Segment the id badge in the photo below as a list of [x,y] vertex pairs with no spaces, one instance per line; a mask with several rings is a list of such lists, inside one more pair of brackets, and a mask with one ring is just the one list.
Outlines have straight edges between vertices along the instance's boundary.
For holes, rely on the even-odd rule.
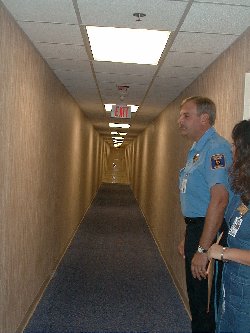
[[186,193],[187,182],[187,178],[183,178],[181,185],[180,193],[181,192],[182,193]]
[[228,234],[233,237],[235,237],[237,233],[241,226],[242,222],[243,221],[241,215],[240,217],[236,217],[232,225],[229,230]]

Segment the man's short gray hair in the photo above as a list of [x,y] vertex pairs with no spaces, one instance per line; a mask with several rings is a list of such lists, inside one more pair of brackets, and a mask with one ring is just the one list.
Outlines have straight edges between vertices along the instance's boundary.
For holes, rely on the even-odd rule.
[[211,126],[213,126],[215,122],[216,116],[216,107],[214,102],[210,99],[206,97],[198,96],[194,96],[187,98],[181,102],[181,107],[186,103],[190,101],[192,101],[196,104],[197,108],[197,112],[199,115],[204,114],[208,114],[209,118],[209,122]]

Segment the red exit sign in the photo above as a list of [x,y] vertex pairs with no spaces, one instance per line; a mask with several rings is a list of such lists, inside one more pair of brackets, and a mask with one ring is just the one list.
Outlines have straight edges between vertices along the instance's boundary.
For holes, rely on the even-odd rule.
[[124,119],[127,118],[131,118],[131,106],[123,105],[114,105],[112,106],[111,117],[116,118],[120,118]]

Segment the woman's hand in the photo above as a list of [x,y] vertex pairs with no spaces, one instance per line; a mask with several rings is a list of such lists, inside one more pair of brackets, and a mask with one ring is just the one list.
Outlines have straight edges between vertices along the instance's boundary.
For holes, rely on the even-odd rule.
[[223,252],[223,248],[222,246],[217,244],[213,244],[209,249],[207,253],[209,261],[210,260],[213,258],[219,260],[221,260],[221,253]]

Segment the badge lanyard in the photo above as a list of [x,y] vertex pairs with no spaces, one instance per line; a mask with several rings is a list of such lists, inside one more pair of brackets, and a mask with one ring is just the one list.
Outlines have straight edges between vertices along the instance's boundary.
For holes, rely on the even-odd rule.
[[[191,165],[191,161],[189,161],[188,162],[184,170],[185,171],[186,171],[183,179],[181,184],[181,188],[180,189],[181,193],[186,193],[187,182],[188,180],[189,172],[193,166],[195,162],[196,163],[198,161],[199,157],[199,153],[197,153],[197,155],[196,153],[192,159],[192,163]],[[188,169],[188,170],[185,169],[189,168]]]

